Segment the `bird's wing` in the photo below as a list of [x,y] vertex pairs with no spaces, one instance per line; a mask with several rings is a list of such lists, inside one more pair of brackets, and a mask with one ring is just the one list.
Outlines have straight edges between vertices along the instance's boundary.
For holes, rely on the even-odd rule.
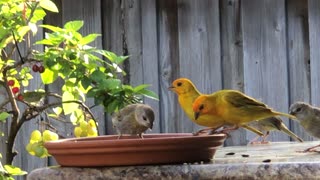
[[253,106],[266,108],[268,107],[264,104],[254,99],[239,92],[235,91],[231,91],[227,93],[226,94],[223,99],[235,107],[244,107]]

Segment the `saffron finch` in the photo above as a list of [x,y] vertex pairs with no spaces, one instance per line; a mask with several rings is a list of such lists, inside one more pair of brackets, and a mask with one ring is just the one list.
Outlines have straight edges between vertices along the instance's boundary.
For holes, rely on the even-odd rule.
[[[218,123],[213,119],[208,119],[200,117],[196,120],[194,118],[194,113],[192,107],[192,105],[195,99],[201,95],[202,95],[198,90],[194,84],[193,85],[192,81],[186,78],[178,78],[172,82],[172,85],[168,88],[171,90],[175,92],[178,96],[178,101],[180,105],[184,111],[191,121],[197,124],[202,126],[209,127],[209,128],[201,130],[194,134],[197,134],[203,131],[211,129],[217,129],[221,127],[226,124],[224,124],[219,122]],[[251,127],[244,125],[243,127],[261,136],[263,133]]]
[[114,113],[112,118],[112,122],[114,127],[119,135],[118,139],[120,139],[123,133],[124,134],[137,135],[141,138],[143,138],[142,135],[147,129],[152,129],[154,120],[154,112],[152,108],[148,105],[144,104],[132,104],[125,107],[118,112]]
[[[290,106],[289,113],[296,116],[297,120],[307,133],[312,136],[318,138],[320,138],[320,130],[319,126],[320,122],[320,108],[315,107],[307,103],[301,102],[296,102]],[[320,145],[316,145],[305,150],[302,152],[310,152],[317,151],[314,149],[320,146]]]
[[200,118],[210,121],[214,120],[218,125],[224,125],[226,124],[234,127],[224,129],[223,132],[226,132],[237,129],[242,126],[249,122],[256,120],[260,120],[266,118],[280,115],[295,119],[295,116],[280,112],[274,111],[261,102],[258,101],[236,90],[221,90],[209,95],[201,95],[195,100],[193,104],[194,118],[196,120]]
[[[248,124],[248,125],[257,129],[263,132],[267,132],[262,136],[262,140],[261,143],[269,143],[266,140],[270,133],[270,131],[280,131],[285,133],[295,140],[301,142],[303,142],[304,141],[300,138],[286,127],[286,126],[280,118],[275,116],[273,117],[267,118],[257,121],[253,121],[249,123]],[[261,136],[257,136],[250,142],[252,143],[256,143],[256,140]]]

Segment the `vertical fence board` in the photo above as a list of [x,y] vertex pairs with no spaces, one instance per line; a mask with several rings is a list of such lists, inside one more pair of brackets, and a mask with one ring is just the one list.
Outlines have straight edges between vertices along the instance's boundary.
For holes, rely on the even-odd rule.
[[[247,94],[267,104],[277,111],[288,112],[288,83],[287,62],[286,45],[285,4],[283,0],[260,1],[250,0],[242,1],[242,17],[243,39],[244,67],[244,77],[245,85],[244,89]],[[271,133],[273,137],[269,140],[289,140],[289,137],[283,133]],[[256,134],[250,133],[249,138],[253,138]],[[284,118],[285,124],[288,124],[288,120]]]
[[311,83],[311,103],[319,107],[320,105],[320,98],[319,94],[320,84],[320,78],[319,74],[320,64],[320,53],[319,49],[320,45],[320,1],[314,0],[310,0],[308,1],[309,15],[309,28],[310,50],[310,62]]
[[[101,5],[103,10],[101,13],[102,13],[102,29],[103,37],[102,44],[104,48],[105,49],[109,51],[115,52],[118,55],[122,55],[124,54],[123,49],[123,25],[122,14],[121,1],[115,0],[109,0],[107,1],[101,1]],[[116,132],[112,124],[111,117],[110,115],[106,115],[105,121],[105,126],[106,134],[115,134]]]
[[[159,86],[158,82],[159,80],[158,65],[159,65],[158,60],[158,48],[157,29],[157,25],[156,0],[142,0],[141,3],[143,5],[141,8],[141,23],[142,29],[141,27],[142,39],[142,56],[143,78],[143,83],[152,85],[148,88],[158,94],[159,94]],[[153,129],[152,133],[160,132],[160,124],[162,120],[159,115],[159,101],[147,98],[144,98],[144,102],[149,105],[154,109],[155,113],[155,120]]]
[[173,80],[177,78],[179,74],[179,55],[177,27],[178,22],[177,15],[177,2],[170,0],[162,0],[158,2],[158,14],[159,48],[159,73],[160,93],[159,91],[160,99],[160,106],[161,132],[178,132],[177,123],[179,120],[177,111],[180,110],[176,96],[173,92],[169,92],[168,88]]
[[[200,91],[204,93],[211,93],[222,88],[221,78],[222,80],[221,71],[221,59],[219,14],[219,1],[202,1],[182,0],[178,2],[178,20],[179,42],[179,46],[180,76],[189,78],[193,81]],[[200,129],[200,127],[193,123],[180,108],[179,111],[181,116],[178,118],[179,131],[184,132],[191,132]]]
[[[299,101],[310,102],[311,98],[310,65],[309,39],[308,26],[308,4],[304,1],[295,0],[287,1],[288,37],[287,43],[288,49],[289,74],[290,96],[290,104]],[[305,140],[311,140],[314,139],[310,137],[297,122],[291,121],[292,130],[300,137]]]
[[[241,11],[240,0],[236,0],[228,1],[220,0],[220,11],[221,19],[220,17],[221,27],[221,42],[222,48],[221,52],[223,73],[223,89],[234,89],[238,90],[243,91],[243,86],[244,82],[243,75],[243,54],[242,43],[241,20]],[[247,143],[246,138],[246,130],[240,128],[239,130],[231,132],[225,143],[227,145],[243,145]]]
[[125,51],[127,50],[128,55],[130,55],[129,59],[126,63],[126,69],[128,69],[128,75],[129,81],[132,86],[135,86],[143,83],[142,50],[142,45],[141,22],[141,1],[137,0],[131,0],[129,1],[123,1],[123,16],[124,26],[122,30],[124,31],[124,37],[123,42],[124,40]]

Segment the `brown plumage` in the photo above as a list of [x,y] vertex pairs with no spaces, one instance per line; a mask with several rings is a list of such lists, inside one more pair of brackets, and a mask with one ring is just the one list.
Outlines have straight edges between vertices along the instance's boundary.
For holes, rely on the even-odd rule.
[[152,129],[154,120],[154,112],[152,108],[148,105],[144,104],[131,104],[122,109],[118,112],[114,113],[112,120],[113,125],[119,135],[118,140],[123,134],[136,135],[137,135],[142,138],[142,133],[143,133],[148,129]]

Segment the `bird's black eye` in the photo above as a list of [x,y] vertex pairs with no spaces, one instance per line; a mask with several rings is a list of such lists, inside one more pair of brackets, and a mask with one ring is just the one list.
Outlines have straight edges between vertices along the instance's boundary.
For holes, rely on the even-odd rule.
[[199,108],[200,111],[204,109],[204,105],[202,103]]
[[299,108],[296,109],[296,112],[300,112],[301,110],[300,106]]
[[183,83],[179,82],[178,81],[177,86],[181,86],[182,84]]
[[143,117],[143,120],[146,121],[147,121],[147,119],[144,115]]

